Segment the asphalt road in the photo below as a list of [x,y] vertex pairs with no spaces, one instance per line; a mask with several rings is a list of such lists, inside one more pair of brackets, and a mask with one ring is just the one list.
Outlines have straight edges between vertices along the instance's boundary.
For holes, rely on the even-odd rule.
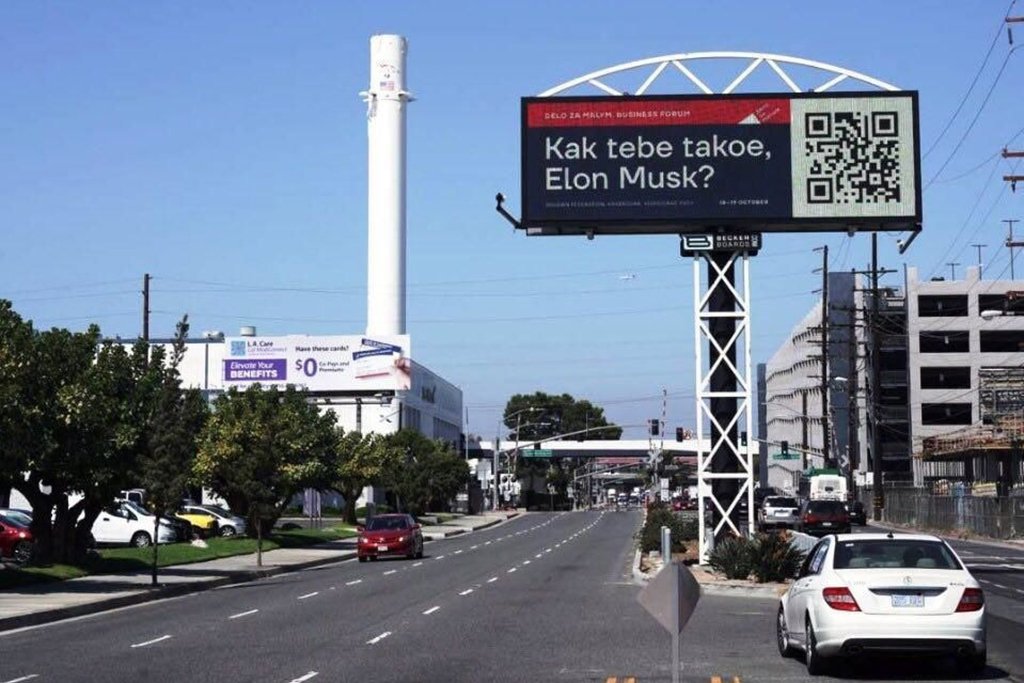
[[[427,557],[421,561],[346,562],[260,581],[0,635],[0,683],[15,681],[192,681],[294,683],[329,681],[392,682],[568,681],[669,681],[670,638],[635,601],[639,589],[631,580],[632,536],[640,521],[638,512],[527,514],[495,527],[427,545]],[[808,681],[803,664],[778,657],[774,642],[775,601],[767,599],[704,596],[682,639],[683,681]],[[948,664],[936,662],[901,664],[871,661],[837,672],[854,679],[958,680]],[[1008,650],[1019,650],[1023,634],[1014,631],[1016,640],[993,650],[988,679],[1006,679]]]

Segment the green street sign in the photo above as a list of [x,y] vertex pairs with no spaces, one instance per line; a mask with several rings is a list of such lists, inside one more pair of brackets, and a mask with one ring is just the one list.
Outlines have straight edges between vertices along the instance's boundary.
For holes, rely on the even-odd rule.
[[523,449],[521,452],[524,458],[544,458],[553,457],[553,449]]
[[776,453],[772,455],[772,459],[779,460],[795,460],[800,458],[800,454],[796,453]]

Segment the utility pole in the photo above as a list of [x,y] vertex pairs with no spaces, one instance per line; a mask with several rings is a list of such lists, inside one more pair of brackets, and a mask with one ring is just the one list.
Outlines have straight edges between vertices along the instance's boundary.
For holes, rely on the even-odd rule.
[[151,278],[150,274],[145,273],[143,283],[143,326],[142,337],[144,341],[148,343],[150,338],[149,328],[150,316],[150,284]]
[[987,247],[987,244],[971,244],[970,246],[977,249],[978,258],[977,263],[979,271],[979,279],[982,279],[983,268],[982,259],[982,254],[981,252],[982,248]]
[[1010,262],[1011,280],[1015,280],[1015,272],[1014,268],[1015,250],[1018,247],[1024,246],[1024,241],[1014,241],[1013,234],[1013,227],[1015,223],[1020,222],[1018,219],[1003,219],[1002,222],[1006,223],[1008,227],[1008,237],[1004,245],[1009,249],[1010,257]]
[[884,499],[882,469],[881,438],[879,424],[880,374],[880,338],[881,326],[879,322],[879,291],[878,246],[877,233],[872,232],[872,308],[870,329],[871,333],[871,406],[870,413],[872,417],[872,465],[873,519],[880,522],[884,506]]
[[822,278],[821,327],[821,371],[820,384],[822,415],[822,446],[823,464],[826,469],[830,466],[830,422],[829,401],[830,381],[828,364],[829,344],[829,320],[828,263],[828,245],[819,248],[822,253],[822,264],[821,268]]
[[850,311],[850,324],[847,330],[849,346],[847,385],[848,394],[847,403],[848,432],[847,437],[847,470],[848,488],[856,501],[856,478],[855,474],[859,464],[859,421],[857,401],[858,377],[857,368],[858,346],[857,341],[856,308]]
[[961,264],[958,262],[947,262],[946,265],[950,266],[951,270],[951,280],[955,280],[955,267]]
[[[1003,176],[1004,181],[1011,183],[1011,190],[1015,192],[1016,188],[1016,183],[1019,181],[1024,181],[1024,175],[1018,175],[1012,174]],[[1004,159],[1013,158],[1024,158],[1024,151],[1012,151],[1004,148],[1002,152],[1002,156]],[[1024,17],[1020,17],[1018,18],[1008,18],[1007,21],[1024,21]]]

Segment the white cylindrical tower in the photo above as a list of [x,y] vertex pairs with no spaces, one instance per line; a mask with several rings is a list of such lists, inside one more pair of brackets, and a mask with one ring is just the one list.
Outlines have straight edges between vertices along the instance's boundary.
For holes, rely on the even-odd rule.
[[365,94],[368,105],[368,198],[367,335],[406,334],[406,308],[405,277],[406,255],[406,146],[405,106],[411,98],[405,87],[407,40],[400,35],[376,35],[371,38],[371,65],[370,88]]

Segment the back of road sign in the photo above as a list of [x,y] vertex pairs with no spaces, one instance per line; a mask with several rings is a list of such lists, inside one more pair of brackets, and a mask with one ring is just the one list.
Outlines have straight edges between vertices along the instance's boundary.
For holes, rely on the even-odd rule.
[[681,563],[670,563],[639,593],[638,600],[643,608],[649,613],[670,633],[677,634],[681,632],[693,613],[701,595],[700,586],[687,567]]

